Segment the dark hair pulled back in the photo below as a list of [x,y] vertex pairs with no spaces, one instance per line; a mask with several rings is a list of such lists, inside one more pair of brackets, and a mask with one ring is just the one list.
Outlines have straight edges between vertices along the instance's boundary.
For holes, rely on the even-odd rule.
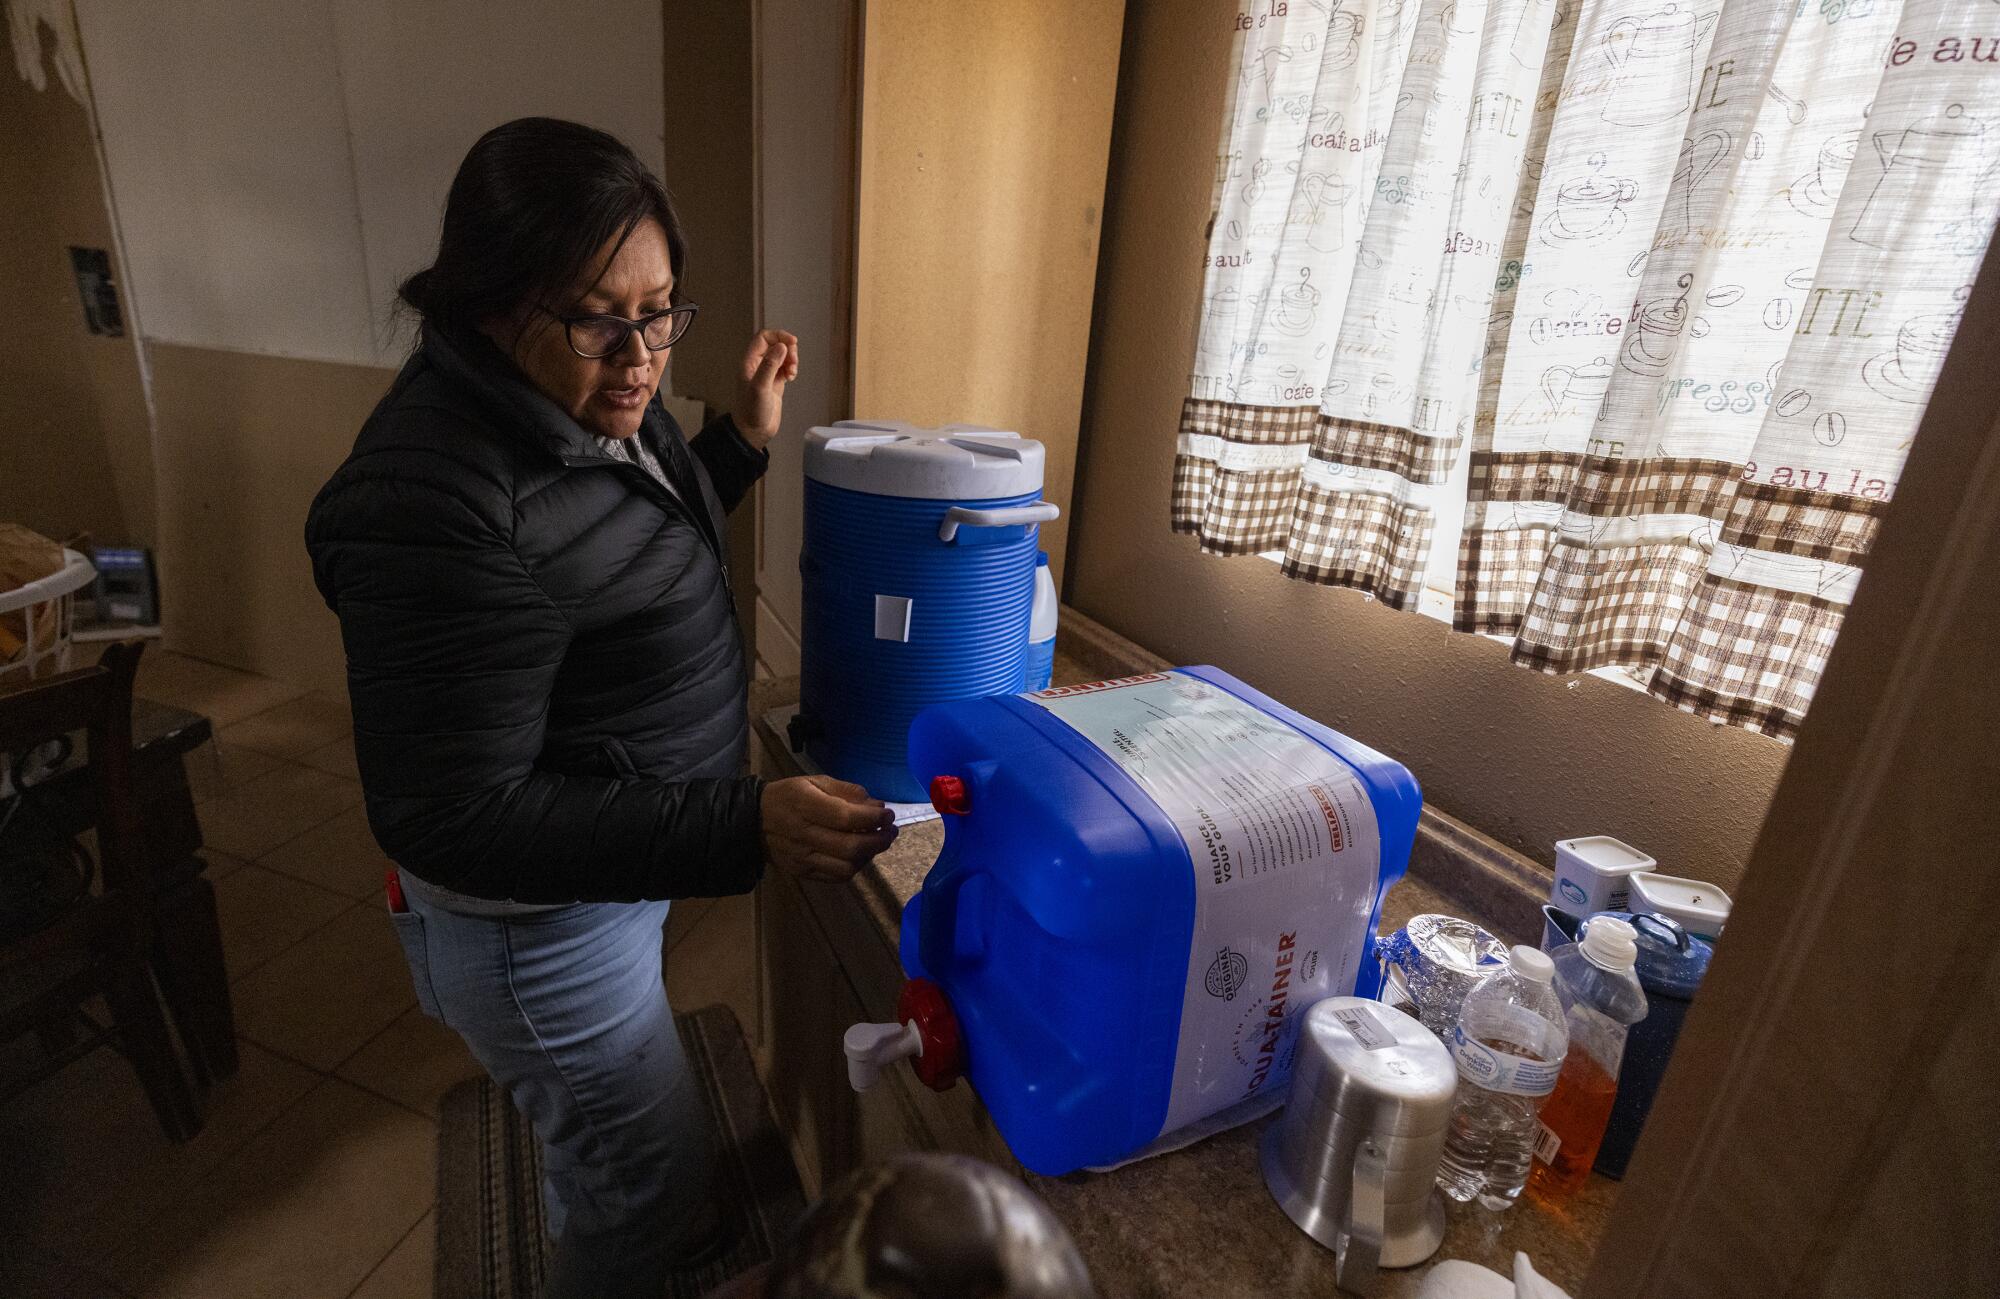
[[488,131],[469,150],[450,186],[435,263],[402,282],[398,296],[430,328],[453,334],[473,329],[533,302],[557,311],[569,309],[572,291],[592,269],[599,251],[614,240],[621,244],[646,217],[656,218],[665,232],[678,301],[685,254],[685,238],[665,186],[625,144],[606,132],[560,119],[536,117],[514,120]]

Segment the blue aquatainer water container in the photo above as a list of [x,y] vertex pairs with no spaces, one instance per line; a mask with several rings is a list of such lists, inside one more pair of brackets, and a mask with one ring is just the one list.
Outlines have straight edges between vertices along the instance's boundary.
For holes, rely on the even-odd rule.
[[921,801],[926,795],[906,764],[908,726],[921,710],[933,704],[1019,690],[1025,668],[1040,524],[1057,518],[1057,507],[1040,501],[1045,453],[1040,443],[1011,433],[959,424],[931,430],[904,423],[849,421],[810,431],[806,436],[799,742],[821,769],[889,801]]
[[847,1045],[857,1087],[900,1055],[933,1087],[967,1076],[1017,1159],[1048,1176],[1120,1161],[1163,1136],[1226,1113],[1242,1116],[1283,1099],[1301,1016],[1323,997],[1373,993],[1372,941],[1385,891],[1406,869],[1422,801],[1417,783],[1402,765],[1290,710],[1218,670],[1193,668],[1109,682],[949,704],[923,712],[910,733],[910,766],[930,776],[947,833],[939,858],[903,914],[900,953],[908,975],[897,1024],[856,1026]]

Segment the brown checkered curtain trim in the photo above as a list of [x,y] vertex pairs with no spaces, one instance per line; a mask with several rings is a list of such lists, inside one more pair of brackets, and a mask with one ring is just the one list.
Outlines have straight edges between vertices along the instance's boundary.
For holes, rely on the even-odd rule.
[[1262,406],[1188,398],[1183,403],[1180,429],[1182,433],[1214,435],[1233,442],[1256,445],[1305,443],[1311,441],[1319,416],[1315,406]]
[[[1630,565],[1607,557],[1623,552],[1560,544],[1547,520],[1510,522],[1488,527],[1488,503],[1562,503],[1569,513],[1589,516],[1606,529],[1619,520],[1650,515],[1693,515],[1708,519],[1722,518],[1734,498],[1741,469],[1726,461],[1687,459],[1626,460],[1555,452],[1475,453],[1469,473],[1468,521],[1461,538],[1454,625],[1461,630],[1521,636],[1515,660],[1545,671],[1579,671],[1606,665],[1643,666],[1658,660],[1672,613],[1687,591],[1661,586],[1649,609],[1646,583]],[[1643,570],[1664,578],[1702,569],[1713,528],[1697,536],[1635,548],[1649,555]],[[1635,641],[1632,632],[1641,625],[1652,625],[1655,640]]]
[[1649,684],[1650,694],[1679,708],[1711,720],[1790,739],[1800,727],[1845,615],[1844,604],[1705,575]]
[[1339,419],[1322,415],[1317,423],[1312,452],[1315,457],[1340,464],[1389,471],[1417,483],[1441,483],[1448,477],[1461,443],[1457,437],[1434,438],[1422,436],[1409,429],[1388,425]]
[[1296,469],[1241,471],[1213,468],[1214,481],[1204,510],[1194,528],[1180,529],[1195,532],[1205,552],[1220,555],[1256,554],[1284,547],[1289,532],[1301,475]]
[[1476,452],[1470,466],[1468,503],[1480,506],[1489,501],[1562,502],[1573,512],[1609,518],[1648,514],[1702,514],[1718,518],[1735,498],[1742,467],[1726,461],[1697,459],[1623,459],[1558,452]]
[[[1415,600],[1432,530],[1423,510],[1398,506],[1385,496],[1367,496],[1349,504],[1333,504],[1333,494],[1317,488],[1301,490],[1299,467],[1231,469],[1204,455],[1180,454],[1176,459],[1172,509],[1173,530],[1196,535],[1207,553],[1237,555],[1287,549],[1287,572],[1321,584],[1358,586],[1399,607]],[[1456,440],[1428,438],[1395,426],[1329,418],[1308,407],[1269,407],[1190,398],[1183,402],[1181,433],[1220,439],[1226,456],[1228,446],[1263,447],[1312,443],[1312,456],[1348,467],[1389,471],[1418,483],[1443,481],[1457,448]],[[1338,548],[1353,557],[1335,564],[1323,558],[1336,530],[1344,536]],[[1374,544],[1394,547],[1380,555],[1364,556],[1356,548]]]
[[1567,505],[1571,511],[1596,517],[1613,518],[1653,514],[1694,514],[1719,518],[1733,498],[1742,468],[1728,461],[1689,459],[1650,459],[1632,460],[1586,457]]
[[1506,452],[1474,451],[1469,467],[1468,502],[1469,506],[1481,506],[1488,501],[1566,501],[1584,458],[1580,455],[1556,452]]
[[1519,633],[1557,533],[1551,527],[1487,528],[1468,527],[1462,532],[1453,625],[1456,630],[1481,634],[1512,635]]
[[1764,551],[1852,565],[1859,565],[1871,547],[1887,503],[1873,499],[1777,487],[1766,484],[1742,484],[1732,502],[1723,531],[1723,541]]
[[[1513,661],[1545,672],[1566,673],[1612,666],[1657,668],[1649,689],[1657,698],[1712,720],[1789,739],[1802,719],[1841,623],[1844,604],[1709,575],[1707,537],[1604,549],[1564,540],[1545,522],[1514,526],[1467,526],[1462,539],[1454,626],[1463,631],[1516,635]],[[1564,501],[1569,510],[1609,521],[1630,514],[1690,514],[1721,521],[1713,534],[1723,543],[1816,562],[1859,565],[1872,543],[1887,503],[1871,499],[1740,482],[1740,468],[1717,461],[1607,461],[1547,453],[1476,454],[1471,469],[1473,509],[1482,517],[1485,501]]]
[[1518,664],[1551,673],[1576,673],[1609,666],[1649,667],[1661,660],[1668,639],[1706,569],[1707,553],[1699,547],[1682,542],[1596,547],[1559,539],[1550,549],[1518,631],[1511,658]]
[[1213,461],[1186,455],[1177,455],[1175,462],[1171,504],[1171,527],[1174,532],[1198,534],[1215,490],[1220,469]]
[[1281,570],[1288,576],[1318,584],[1348,587],[1364,591],[1393,608],[1410,609],[1417,603],[1434,520],[1430,510],[1402,504],[1385,495],[1360,492],[1332,492],[1312,483],[1302,484]]
[[1554,528],[1517,521],[1491,528],[1483,526],[1488,502],[1542,502],[1567,499],[1582,457],[1556,452],[1508,453],[1474,450],[1468,468],[1468,499],[1464,526],[1461,532],[1453,624],[1456,630],[1487,634],[1516,634],[1525,618],[1543,565],[1556,534]]
[[[1272,469],[1227,469],[1210,458],[1182,453],[1176,458],[1171,521],[1174,531],[1196,535],[1204,552],[1221,555],[1251,554],[1280,549],[1286,542],[1300,473],[1295,466]],[[1317,417],[1315,408],[1259,406],[1189,398],[1183,402],[1181,433],[1222,439],[1224,443],[1248,446],[1296,445],[1310,441]]]

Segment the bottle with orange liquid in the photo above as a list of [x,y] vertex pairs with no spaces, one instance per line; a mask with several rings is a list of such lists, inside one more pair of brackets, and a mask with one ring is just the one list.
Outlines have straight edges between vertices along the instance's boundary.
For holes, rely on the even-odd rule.
[[1563,945],[1552,952],[1557,993],[1564,1007],[1570,1046],[1555,1088],[1540,1112],[1541,1133],[1527,1190],[1544,1202],[1561,1202],[1582,1186],[1598,1153],[1616,1096],[1617,1077],[1629,1026],[1644,1019],[1649,1004],[1634,969],[1637,952],[1636,936],[1630,924],[1609,915],[1599,915],[1585,922],[1577,943]]

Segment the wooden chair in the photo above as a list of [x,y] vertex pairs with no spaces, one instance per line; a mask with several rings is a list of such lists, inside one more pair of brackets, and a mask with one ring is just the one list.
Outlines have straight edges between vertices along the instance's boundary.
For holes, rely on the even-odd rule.
[[[51,1049],[42,1064],[0,1096],[0,1101],[51,1075],[103,1042],[112,1045],[130,1062],[164,1131],[172,1140],[187,1141],[200,1130],[202,1118],[152,978],[153,910],[131,786],[131,709],[133,680],[141,646],[108,647],[99,665],[0,694],[0,753],[21,755],[81,728],[89,739],[87,768],[96,804],[97,885],[30,932],[0,940],[0,1042],[36,1032]],[[81,1011],[85,1002],[100,994],[110,1010],[111,1025],[101,1027]],[[32,786],[13,797],[32,801]],[[79,1036],[70,1031],[80,1022],[90,1029]]]

